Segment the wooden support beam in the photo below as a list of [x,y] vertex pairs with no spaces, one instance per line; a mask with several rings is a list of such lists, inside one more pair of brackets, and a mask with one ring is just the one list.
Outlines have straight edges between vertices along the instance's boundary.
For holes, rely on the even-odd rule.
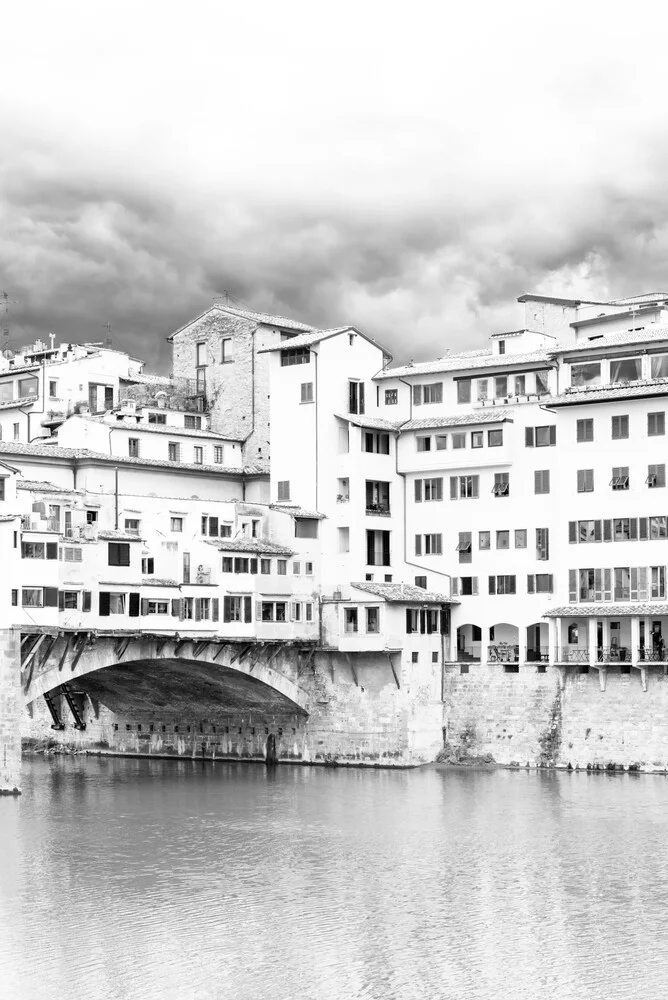
[[398,676],[392,660],[392,656],[390,652],[387,652],[388,661],[396,684],[397,689],[400,689],[400,684]]
[[50,641],[46,644],[44,649],[39,657],[39,661],[37,665],[37,672],[40,673],[44,667],[57,641],[58,636],[53,636],[49,637]]
[[178,656],[185,645],[187,644],[188,640],[179,639],[175,646],[173,655]]
[[253,646],[253,643],[251,643],[241,648],[234,654],[230,661],[230,666],[238,660],[241,662],[248,652]]
[[273,661],[277,658],[281,651],[284,647],[285,643],[278,643],[275,648],[269,657],[265,666],[269,667]]
[[47,634],[43,633],[38,636],[37,640],[31,648],[21,665],[21,669],[25,670],[29,664],[33,661],[36,653],[47,637]]
[[193,643],[193,651],[192,649],[193,657],[195,658],[199,657],[209,645],[209,641],[207,639],[206,641],[196,642]]
[[78,648],[76,649],[71,665],[71,672],[75,672],[74,671],[84,651],[87,642],[88,636],[85,632],[81,637]]
[[58,663],[58,672],[62,671],[64,664],[66,658],[70,648],[72,641],[72,635],[68,634],[65,638],[65,645],[62,653]]
[[350,654],[346,653],[345,655],[353,677],[356,686],[359,686],[358,678]]
[[166,645],[170,642],[170,638],[163,638],[156,641],[156,654],[158,657],[162,656],[162,652]]
[[258,650],[256,654],[253,658],[250,664],[249,668],[249,672],[252,672],[256,664],[257,664],[261,657],[267,643],[261,643]]
[[218,648],[213,658],[214,661],[219,659],[224,652],[227,647],[227,643],[220,643]]
[[133,637],[130,636],[120,640],[116,643],[114,649],[116,660],[120,661],[124,655]]
[[316,647],[313,645],[309,651],[308,656],[304,665],[304,671],[308,668],[315,655]]

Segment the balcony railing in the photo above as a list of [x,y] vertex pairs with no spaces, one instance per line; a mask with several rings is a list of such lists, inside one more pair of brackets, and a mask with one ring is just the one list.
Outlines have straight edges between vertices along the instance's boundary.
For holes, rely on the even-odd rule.
[[372,504],[366,503],[366,513],[368,514],[384,516],[390,516],[391,513],[389,504],[378,503]]
[[540,646],[538,647],[527,647],[525,662],[549,662],[549,646]]
[[511,663],[519,662],[520,656],[519,649],[519,645],[499,643],[495,643],[488,646],[488,663],[498,662]]
[[589,664],[589,647],[583,647],[569,648],[555,647],[555,661],[559,663],[570,663]]
[[600,646],[595,648],[595,662],[631,662],[631,649],[623,646],[605,647]]
[[638,659],[642,662],[668,662],[668,649],[663,645],[658,645],[651,648],[641,647],[638,650]]

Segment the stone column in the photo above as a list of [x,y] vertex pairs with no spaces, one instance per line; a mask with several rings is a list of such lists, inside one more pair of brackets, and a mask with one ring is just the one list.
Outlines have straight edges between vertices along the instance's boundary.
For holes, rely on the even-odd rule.
[[638,616],[633,616],[630,621],[631,625],[631,663],[635,666],[639,661],[639,635],[640,631],[639,626],[640,622]]
[[597,618],[590,618],[587,620],[588,634],[589,660],[590,665],[597,663]]
[[20,774],[21,752],[20,723],[21,702],[20,681],[20,635],[12,629],[0,629],[0,794],[18,794],[20,790]]

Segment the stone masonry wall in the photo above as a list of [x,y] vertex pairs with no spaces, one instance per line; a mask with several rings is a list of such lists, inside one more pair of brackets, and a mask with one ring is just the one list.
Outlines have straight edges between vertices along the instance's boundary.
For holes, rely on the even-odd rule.
[[0,794],[18,792],[20,788],[20,762],[21,752],[20,729],[21,698],[20,685],[20,654],[19,635],[11,629],[1,629],[0,634]]
[[[207,397],[210,407],[213,430],[239,440],[247,440],[244,452],[246,463],[267,464],[269,459],[269,364],[267,355],[257,353],[258,347],[265,346],[264,339],[254,334],[257,324],[253,321],[214,309],[197,319],[173,338],[173,372],[176,377],[184,377],[195,380],[196,374],[196,346],[203,341],[207,346]],[[221,346],[223,338],[233,338],[233,361],[221,364]]]

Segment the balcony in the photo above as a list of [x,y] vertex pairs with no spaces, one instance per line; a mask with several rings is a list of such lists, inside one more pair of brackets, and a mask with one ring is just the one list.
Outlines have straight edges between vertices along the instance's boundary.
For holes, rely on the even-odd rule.
[[554,653],[555,657],[555,662],[565,664],[569,663],[589,665],[590,661],[589,656],[589,647],[575,647],[571,648],[555,647]]
[[631,662],[631,650],[625,646],[602,647],[596,647],[595,654],[596,652],[595,662],[601,663],[616,662]]
[[60,523],[58,519],[41,519],[38,517],[27,515],[21,516],[21,523],[23,531],[50,532],[60,533]]
[[543,663],[549,662],[549,646],[540,646],[538,647],[527,647],[526,651],[525,660],[526,663],[532,663],[536,662]]
[[507,663],[517,663],[520,659],[519,645],[507,643],[493,643],[488,646],[488,663],[500,662]]
[[389,504],[381,503],[366,503],[366,515],[384,516],[389,517],[391,513]]
[[668,662],[668,651],[662,643],[650,649],[646,647],[640,647],[638,650],[638,658],[639,662],[649,662],[664,663]]
[[124,385],[121,392],[122,398],[134,399],[138,406],[144,406],[198,413],[207,412],[209,408],[206,383],[205,379],[192,379],[180,377],[170,377],[168,381],[161,381]]

